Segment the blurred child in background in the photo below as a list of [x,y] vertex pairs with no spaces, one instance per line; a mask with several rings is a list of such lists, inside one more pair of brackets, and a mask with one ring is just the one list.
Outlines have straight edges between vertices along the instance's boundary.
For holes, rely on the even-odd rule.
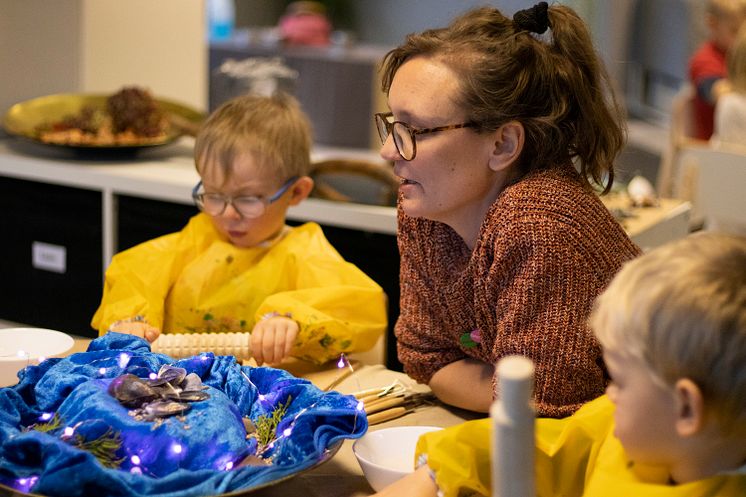
[[715,123],[713,139],[714,144],[723,143],[743,147],[746,151],[746,23],[739,30],[738,36],[727,57],[728,79],[732,90],[719,97],[715,112]]
[[727,77],[726,54],[733,44],[737,33],[746,16],[746,0],[707,0],[706,17],[706,23],[711,37],[694,53],[689,62],[689,79],[696,91],[694,102],[694,137],[703,140],[708,140],[712,136],[715,105],[719,97],[729,89]]

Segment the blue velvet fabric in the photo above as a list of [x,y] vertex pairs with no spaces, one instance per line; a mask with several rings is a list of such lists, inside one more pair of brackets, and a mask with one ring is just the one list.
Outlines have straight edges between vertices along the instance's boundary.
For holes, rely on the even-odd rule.
[[[0,483],[25,491],[51,496],[206,496],[255,488],[289,476],[311,466],[323,458],[329,448],[346,438],[359,438],[367,429],[367,420],[354,397],[319,390],[309,382],[278,369],[241,367],[233,357],[215,356],[210,353],[176,361],[165,355],[152,353],[146,341],[133,336],[110,333],[93,341],[87,351],[62,359],[50,359],[21,371],[19,385],[0,389]],[[211,399],[193,403],[185,418],[169,417],[160,422],[138,421],[107,392],[108,383],[115,377],[129,373],[145,378],[167,364],[181,367],[200,376]],[[229,468],[256,451],[256,440],[247,437],[241,417],[246,416],[255,421],[289,399],[289,407],[277,430],[279,437],[270,450],[272,465]],[[88,440],[97,439],[111,429],[119,434],[123,442],[116,455],[123,460],[118,469],[105,468],[91,453],[75,447],[70,441],[78,435]],[[39,422],[44,414],[56,413],[62,422],[59,429],[46,433],[26,428]],[[73,437],[65,437],[65,427],[74,429]]]

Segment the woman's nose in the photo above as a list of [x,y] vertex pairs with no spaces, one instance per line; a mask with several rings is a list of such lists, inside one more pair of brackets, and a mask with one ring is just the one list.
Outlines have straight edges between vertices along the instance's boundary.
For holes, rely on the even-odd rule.
[[391,134],[389,134],[386,139],[382,145],[379,153],[382,158],[388,161],[392,161],[401,160],[401,156],[398,151]]

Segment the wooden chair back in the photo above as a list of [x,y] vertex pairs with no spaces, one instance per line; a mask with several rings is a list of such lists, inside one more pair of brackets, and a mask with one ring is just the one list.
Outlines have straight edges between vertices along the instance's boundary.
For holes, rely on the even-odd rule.
[[311,196],[328,200],[363,203],[386,206],[395,206],[398,192],[399,181],[388,164],[346,159],[332,159],[317,162],[312,165],[310,176],[314,179],[315,183]]

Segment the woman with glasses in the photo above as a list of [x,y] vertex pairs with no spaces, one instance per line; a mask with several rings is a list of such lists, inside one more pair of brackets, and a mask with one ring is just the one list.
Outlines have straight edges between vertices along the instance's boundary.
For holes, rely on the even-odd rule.
[[315,222],[292,228],[285,224],[287,209],[308,197],[314,182],[307,174],[310,166],[310,127],[295,98],[280,94],[273,97],[243,96],[223,104],[202,126],[195,142],[195,162],[201,179],[191,194],[201,213],[192,218],[183,231],[157,238],[116,255],[107,271],[103,298],[91,324],[102,334],[111,331],[142,335],[152,342],[162,333],[227,332],[251,332],[251,351],[258,364],[277,363],[289,355],[321,363],[346,353],[371,349],[386,327],[385,297],[380,286],[338,254]]
[[391,112],[374,116],[382,142],[381,156],[393,162],[395,174],[400,178],[398,235],[401,258],[401,314],[395,327],[399,357],[409,375],[430,387],[443,402],[475,411],[487,412],[494,396],[495,362],[510,353],[526,355],[536,363],[535,400],[539,416],[564,417],[604,392],[607,380],[599,346],[585,324],[593,301],[624,262],[640,253],[598,198],[594,185],[608,192],[614,176],[613,162],[624,143],[623,119],[584,22],[569,8],[542,3],[508,18],[492,7],[467,12],[446,27],[409,35],[403,44],[388,53],[383,62],[383,85]]

